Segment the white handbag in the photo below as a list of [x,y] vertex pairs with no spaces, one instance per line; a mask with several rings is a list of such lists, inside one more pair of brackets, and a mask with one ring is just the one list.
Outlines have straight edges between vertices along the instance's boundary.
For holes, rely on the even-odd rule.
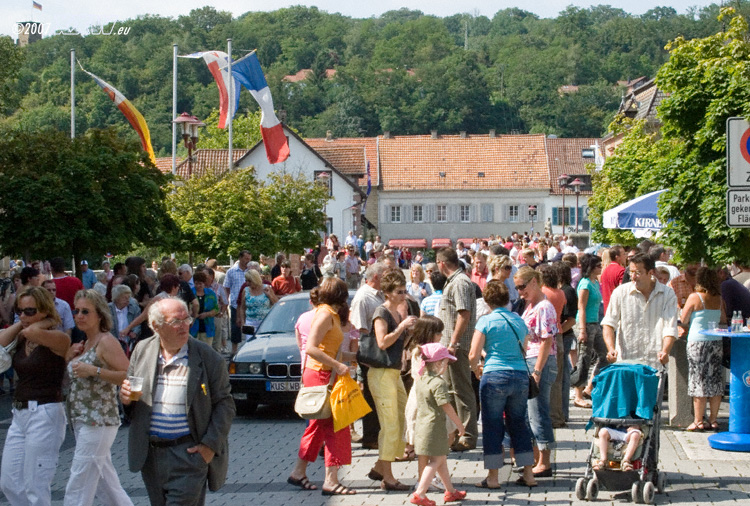
[[4,347],[0,347],[0,373],[3,373],[12,367],[12,357],[15,351],[17,343],[17,338],[10,343]]

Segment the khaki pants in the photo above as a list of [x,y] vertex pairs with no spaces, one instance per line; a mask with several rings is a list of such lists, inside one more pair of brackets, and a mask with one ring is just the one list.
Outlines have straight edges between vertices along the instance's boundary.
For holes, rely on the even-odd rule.
[[380,460],[391,462],[403,455],[405,447],[404,435],[405,423],[405,409],[407,398],[406,392],[398,369],[370,368],[368,372],[368,383],[377,408],[377,412],[380,428],[378,439]]
[[226,316],[220,317],[214,317],[215,329],[215,333],[212,344],[213,349],[217,351],[217,352],[221,350],[222,346],[222,342],[226,340],[226,337],[228,333],[227,324],[227,320]]
[[477,414],[476,396],[472,384],[470,367],[468,357],[468,350],[464,350],[463,346],[455,352],[457,360],[449,363],[447,371],[444,377],[447,381],[449,389],[453,397],[453,404],[455,405],[456,411],[465,428],[465,433],[461,440],[475,448],[478,437]]

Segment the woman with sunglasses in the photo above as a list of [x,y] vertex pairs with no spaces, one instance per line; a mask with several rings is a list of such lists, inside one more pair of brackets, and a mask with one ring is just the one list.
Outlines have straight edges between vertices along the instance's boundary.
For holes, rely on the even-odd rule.
[[[371,366],[368,371],[368,381],[373,399],[376,404],[380,430],[378,437],[379,459],[368,475],[372,480],[381,481],[381,489],[389,491],[405,491],[410,489],[409,485],[404,485],[395,478],[392,472],[392,462],[404,455],[405,443],[403,438],[405,427],[405,411],[407,396],[400,372],[402,365],[400,361],[391,368]],[[376,309],[373,315],[373,329],[378,348],[402,357],[407,332],[416,322],[416,316],[403,317],[398,307],[405,302],[407,292],[405,276],[400,270],[390,270],[381,278],[381,289],[386,301]]]
[[105,299],[94,290],[80,290],[75,297],[75,308],[73,312],[77,327],[86,335],[86,341],[72,345],[68,353],[68,372],[71,380],[67,403],[67,407],[74,433],[76,445],[63,505],[70,506],[86,506],[93,504],[95,496],[104,504],[116,506],[133,504],[123,489],[112,463],[110,450],[120,424],[117,399],[117,387],[125,378],[129,362],[119,342],[110,332],[112,325],[111,315]]
[[51,483],[54,477],[60,448],[65,436],[65,413],[62,394],[62,385],[65,366],[65,357],[70,345],[70,338],[64,332],[52,329],[61,323],[55,308],[53,296],[43,287],[30,286],[19,292],[16,301],[16,310],[20,321],[0,332],[0,345],[5,346],[16,340],[16,351],[13,357],[13,366],[18,376],[13,404],[13,418],[5,440],[0,475],[0,487],[11,504],[30,504],[51,505]]
[[534,454],[535,464],[533,471],[534,477],[552,477],[551,454],[555,440],[550,415],[550,398],[551,388],[557,375],[556,346],[555,340],[558,333],[556,309],[543,293],[540,273],[527,266],[520,268],[514,277],[515,287],[520,297],[526,301],[526,307],[522,316],[529,330],[529,338],[526,354],[526,360],[528,368],[539,387],[540,393],[536,398],[528,400],[528,410],[530,426],[535,440]]

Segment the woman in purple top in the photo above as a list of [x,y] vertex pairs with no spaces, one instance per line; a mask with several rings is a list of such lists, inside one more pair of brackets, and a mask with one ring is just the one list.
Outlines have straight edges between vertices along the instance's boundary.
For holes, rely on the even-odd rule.
[[533,473],[535,477],[552,477],[552,471],[550,459],[555,440],[550,415],[550,394],[552,385],[557,375],[557,369],[555,336],[558,332],[556,311],[552,303],[547,300],[541,289],[541,274],[530,267],[525,266],[520,268],[514,277],[514,283],[520,297],[526,301],[526,308],[522,316],[529,330],[529,336],[526,354],[527,365],[539,387],[540,393],[536,398],[528,400],[528,410],[530,426],[535,440],[534,456],[535,462]]

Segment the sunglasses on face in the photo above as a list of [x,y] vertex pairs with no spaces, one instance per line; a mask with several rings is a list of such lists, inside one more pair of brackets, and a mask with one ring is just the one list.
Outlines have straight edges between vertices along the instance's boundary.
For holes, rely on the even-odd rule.
[[23,314],[30,317],[36,315],[38,311],[37,308],[32,307],[29,307],[25,308],[17,308],[16,310],[16,314],[21,315],[19,314]]
[[73,315],[78,315],[79,313],[85,316],[93,312],[88,309],[75,309],[71,311]]
[[504,270],[509,271],[513,270],[512,269],[512,266],[508,265],[501,268]]
[[515,287],[517,291],[521,291],[523,290],[527,287],[528,283],[529,282],[519,285],[515,285]]

